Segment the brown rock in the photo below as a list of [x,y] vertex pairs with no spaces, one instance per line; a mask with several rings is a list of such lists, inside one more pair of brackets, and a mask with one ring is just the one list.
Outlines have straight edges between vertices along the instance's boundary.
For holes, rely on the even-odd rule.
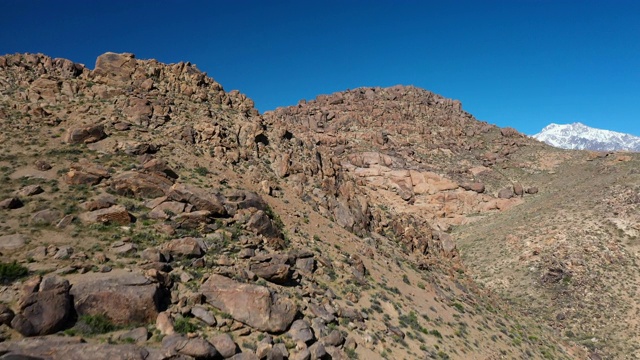
[[183,213],[185,210],[186,204],[181,202],[171,201],[165,201],[152,209],[148,214],[148,217],[152,219],[161,219],[165,220],[171,217]]
[[76,170],[71,170],[66,173],[63,179],[67,184],[72,185],[95,185],[99,184],[103,177],[85,172]]
[[51,164],[44,160],[40,159],[35,161],[34,165],[36,168],[37,169],[41,171],[47,171],[51,169],[52,168]]
[[108,84],[112,84],[117,85],[131,80],[131,76],[135,70],[136,64],[135,55],[128,53],[124,53],[120,54],[108,52],[98,57],[96,63],[95,68],[92,73],[93,76],[100,77]]
[[176,183],[172,186],[168,192],[168,197],[173,200],[177,201],[186,202],[194,206],[196,210],[206,210],[211,211],[214,216],[223,216],[227,214],[227,212],[223,204],[224,202],[224,197],[217,193],[213,193],[203,189],[194,186]]
[[50,285],[44,286],[40,284],[40,291],[29,294],[20,301],[20,306],[19,313],[11,320],[11,326],[24,336],[44,335],[53,333],[61,329],[67,324],[70,319],[72,310],[72,302],[69,292],[70,286],[68,281],[59,278],[54,281],[49,281]]
[[107,360],[116,359],[139,360],[150,359],[150,355],[148,350],[137,346],[128,344],[124,345],[122,344],[116,345],[104,343],[87,343],[78,337],[69,337],[54,335],[42,337],[23,339],[23,340],[0,343],[0,353],[4,353],[4,358],[11,359],[37,360],[42,359],[63,360],[67,359],[80,360]]
[[63,139],[66,143],[74,144],[87,143],[85,144],[96,142],[106,137],[106,133],[104,131],[104,127],[101,123],[100,125],[95,125],[73,128],[69,128],[66,133]]
[[477,182],[474,182],[470,183],[464,183],[460,185],[462,188],[468,191],[473,191],[477,193],[483,193],[485,190],[485,185],[482,183]]
[[268,237],[275,238],[280,237],[280,232],[273,224],[271,220],[265,212],[261,210],[258,210],[252,214],[252,215],[246,223],[247,229],[252,230],[254,233]]
[[16,209],[22,207],[23,205],[19,198],[15,197],[11,197],[0,201],[0,209]]
[[111,188],[118,194],[124,196],[132,196],[146,198],[156,198],[165,195],[170,189],[173,183],[173,181],[166,177],[157,173],[146,173],[134,171],[127,171],[116,176],[111,179]]
[[124,206],[120,205],[114,205],[108,208],[101,209],[83,213],[78,216],[80,220],[86,223],[104,223],[111,224],[126,225],[131,222],[131,216]]
[[283,284],[289,281],[291,276],[290,266],[285,264],[275,264],[268,262],[264,263],[250,264],[250,271],[254,273],[258,276],[264,279],[272,282],[277,283]]
[[185,237],[187,238],[174,239],[164,244],[160,247],[160,251],[164,253],[168,253],[172,255],[191,257],[200,257],[204,255],[206,246],[202,240],[191,237]]
[[31,218],[31,223],[34,225],[50,225],[58,222],[63,216],[62,212],[56,209],[46,209],[36,212]]
[[37,185],[29,185],[22,188],[16,192],[16,195],[20,197],[26,197],[36,195],[44,192],[44,191],[41,186]]
[[231,357],[235,355],[239,350],[237,344],[233,340],[228,334],[224,333],[225,334],[220,334],[215,336],[209,340],[213,346],[217,349],[220,355],[221,356],[226,359]]
[[116,204],[116,198],[110,195],[103,195],[93,200],[89,201],[82,204],[83,208],[88,211],[92,211],[102,209],[108,208]]
[[521,184],[517,183],[513,185],[513,191],[516,196],[523,196],[524,192],[523,186]]
[[70,280],[72,284],[71,295],[73,296],[76,310],[79,315],[104,315],[116,325],[140,324],[155,321],[158,313],[158,307],[161,300],[161,292],[157,284],[153,283],[139,273],[132,273],[114,270],[107,273],[73,276]]
[[538,189],[537,187],[531,187],[527,188],[526,192],[529,194],[537,194],[539,190]]
[[25,235],[19,234],[12,234],[10,235],[4,235],[0,236],[0,251],[12,251],[17,250],[21,248],[26,244],[27,238]]
[[498,198],[503,199],[509,199],[513,197],[514,195],[513,187],[509,187],[501,189],[498,193]]
[[308,322],[304,320],[295,320],[292,324],[287,334],[295,341],[301,341],[305,343],[311,343],[315,338],[313,332],[310,327]]
[[220,310],[230,314],[233,318],[250,326],[260,331],[281,332],[287,329],[293,321],[297,313],[297,309],[294,303],[288,299],[280,297],[266,288],[261,286],[240,283],[223,276],[214,274],[201,286],[200,290],[206,298],[207,302]]

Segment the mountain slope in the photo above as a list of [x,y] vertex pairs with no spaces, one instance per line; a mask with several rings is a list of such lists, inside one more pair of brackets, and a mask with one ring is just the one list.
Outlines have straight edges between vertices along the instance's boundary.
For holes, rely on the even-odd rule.
[[314,358],[384,358],[585,358],[584,350],[558,340],[546,325],[518,313],[494,295],[476,286],[461,260],[450,232],[453,227],[504,212],[535,195],[533,182],[523,199],[504,195],[504,189],[523,195],[503,172],[511,167],[540,172],[555,160],[555,151],[510,129],[501,129],[475,120],[456,102],[414,87],[355,89],[260,115],[247,97],[237,91],[228,91],[189,63],[163,64],[153,60],[138,60],[131,54],[106,53],[98,58],[95,69],[38,54],[17,54],[0,57],[0,153],[2,221],[1,259],[5,269],[27,268],[1,280],[7,284],[0,293],[3,341],[0,352],[58,358],[93,358],[97,352],[113,358],[208,358],[214,349],[227,359],[240,350],[249,358],[304,358],[308,351]]
[[627,151],[640,152],[640,137],[635,136],[628,134],[607,130],[592,128],[580,123],[574,123],[565,125],[551,124],[544,128],[540,133],[533,135],[533,137],[550,145],[565,149],[572,149],[602,151]]

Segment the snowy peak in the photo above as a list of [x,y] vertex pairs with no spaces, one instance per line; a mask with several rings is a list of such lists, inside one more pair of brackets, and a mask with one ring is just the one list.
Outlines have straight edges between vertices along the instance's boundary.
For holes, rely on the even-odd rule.
[[590,150],[599,151],[627,151],[640,152],[640,137],[634,136],[629,134],[606,130],[593,128],[578,122],[571,124],[551,124],[543,128],[541,132],[532,137],[553,146],[566,149]]

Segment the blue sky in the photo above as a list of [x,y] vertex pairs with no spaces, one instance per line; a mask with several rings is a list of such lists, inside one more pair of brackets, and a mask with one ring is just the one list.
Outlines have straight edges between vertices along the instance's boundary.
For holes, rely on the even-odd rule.
[[531,135],[549,123],[583,122],[587,125],[640,135],[640,0],[576,0],[370,1],[243,1],[129,1],[26,1],[0,0],[1,9],[0,54],[20,52],[40,52],[55,57],[67,58],[93,68],[97,56],[107,51],[135,53],[138,58],[154,58],[163,62],[191,61],[229,90],[237,89],[251,97],[260,111],[297,104],[298,100],[363,86],[415,85],[463,102],[463,108],[479,119],[502,126],[511,126]]

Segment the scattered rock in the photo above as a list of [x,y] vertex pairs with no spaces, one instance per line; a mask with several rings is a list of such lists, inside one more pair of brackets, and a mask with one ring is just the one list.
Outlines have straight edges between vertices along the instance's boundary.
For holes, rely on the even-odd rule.
[[216,326],[217,322],[216,318],[215,317],[212,312],[209,311],[205,308],[201,306],[194,306],[191,310],[191,314],[196,318],[202,321],[209,326]]
[[217,350],[222,357],[226,359],[231,357],[235,355],[239,350],[237,344],[233,340],[228,334],[224,333],[225,334],[219,334],[209,339],[211,343]]
[[503,199],[509,199],[513,197],[514,195],[513,187],[509,187],[501,189],[498,193],[498,198]]
[[16,197],[11,197],[0,201],[0,209],[16,209],[22,207],[23,205],[22,201],[20,201],[20,199]]
[[55,224],[61,219],[63,215],[62,212],[56,209],[47,209],[36,212],[31,218],[31,224],[38,226],[43,226]]
[[20,197],[27,197],[32,196],[43,193],[44,191],[40,185],[29,185],[22,188],[16,192],[16,195]]

